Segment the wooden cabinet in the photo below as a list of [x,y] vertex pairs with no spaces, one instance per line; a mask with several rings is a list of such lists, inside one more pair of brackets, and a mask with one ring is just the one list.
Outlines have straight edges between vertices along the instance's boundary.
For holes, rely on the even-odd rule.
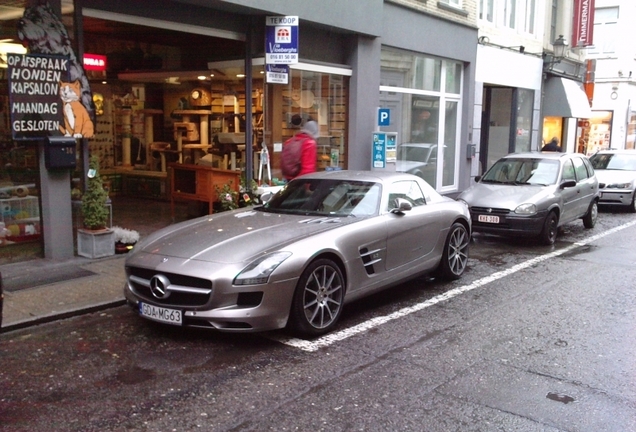
[[231,184],[231,188],[238,193],[240,188],[240,171],[227,170],[198,165],[178,164],[174,163],[170,165],[171,189],[171,203],[172,215],[174,219],[174,200],[192,200],[209,202],[209,214],[213,213],[213,203],[218,200],[217,191],[217,187],[220,188],[227,184]]

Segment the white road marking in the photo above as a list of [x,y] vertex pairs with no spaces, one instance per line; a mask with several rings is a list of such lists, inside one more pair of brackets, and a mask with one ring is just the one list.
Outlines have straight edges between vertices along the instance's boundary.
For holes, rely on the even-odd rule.
[[564,254],[602,238],[627,228],[636,224],[636,220],[595,235],[594,235],[563,249],[554,251],[531,259],[516,265],[508,269],[494,273],[470,284],[455,288],[425,301],[399,310],[390,314],[373,318],[352,327],[328,334],[311,341],[295,338],[280,336],[268,336],[273,340],[309,352],[313,352],[325,347],[396,319],[401,318],[413,313],[460,295],[510,275],[539,263]]

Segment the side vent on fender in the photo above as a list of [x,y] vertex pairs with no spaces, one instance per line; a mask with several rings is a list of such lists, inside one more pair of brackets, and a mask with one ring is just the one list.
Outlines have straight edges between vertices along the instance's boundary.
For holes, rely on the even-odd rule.
[[364,247],[359,250],[363,264],[366,271],[368,275],[375,274],[374,264],[375,264],[381,261],[380,255],[380,249],[377,249],[369,251],[368,248]]

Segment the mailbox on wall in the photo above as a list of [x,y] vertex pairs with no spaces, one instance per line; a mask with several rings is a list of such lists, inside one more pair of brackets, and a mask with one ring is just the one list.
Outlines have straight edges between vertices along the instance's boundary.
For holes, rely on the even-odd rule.
[[48,141],[45,146],[45,167],[50,170],[57,169],[76,169],[76,142],[75,138],[69,137],[47,137]]

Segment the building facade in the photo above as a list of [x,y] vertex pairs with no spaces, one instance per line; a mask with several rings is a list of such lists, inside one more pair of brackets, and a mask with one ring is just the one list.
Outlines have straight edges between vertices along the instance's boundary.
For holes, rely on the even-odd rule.
[[[575,0],[516,1],[506,0],[485,0],[479,3],[478,17],[479,35],[478,39],[475,96],[474,123],[480,128],[474,132],[479,139],[478,154],[471,171],[472,176],[480,175],[502,156],[514,152],[541,150],[542,144],[557,136],[565,151],[575,151],[579,122],[591,116],[588,100],[582,86],[585,76],[584,50],[571,47],[566,40],[572,32]],[[554,54],[560,47],[565,49],[558,57]]]
[[636,17],[636,3],[628,0],[596,0],[595,5],[594,36],[594,44],[587,49],[586,56],[595,66],[593,95],[592,116],[585,125],[581,139],[582,149],[585,153],[590,154],[602,149],[636,149],[636,111],[634,107],[636,99],[636,49],[631,41],[633,37],[633,24]]
[[[223,1],[183,0],[112,2],[103,0],[65,1],[50,1],[51,8],[63,24],[70,38],[57,38],[72,47],[84,65],[94,106],[94,136],[77,140],[78,165],[74,170],[50,170],[45,162],[46,140],[15,140],[7,68],[0,68],[2,113],[2,167],[4,200],[10,204],[3,219],[11,234],[0,249],[4,256],[15,256],[11,248],[33,245],[44,257],[63,258],[73,255],[73,211],[72,188],[81,190],[90,154],[100,158],[100,172],[112,195],[168,200],[172,191],[170,164],[238,171],[245,180],[280,184],[279,157],[283,142],[298,129],[291,119],[315,120],[319,126],[317,169],[406,169],[400,164],[402,144],[414,142],[436,148],[435,154],[420,161],[428,166],[426,177],[440,192],[452,195],[467,187],[472,158],[471,146],[475,141],[473,119],[475,69],[477,48],[476,2],[472,0],[431,2],[412,0],[321,1],[277,0],[229,0]],[[282,69],[265,65],[268,51],[267,17],[297,17],[298,60]],[[25,8],[35,8],[40,2],[0,1],[4,52],[18,50],[30,33],[19,26],[53,18],[37,14],[22,20]],[[373,133],[391,132],[395,138],[377,154]],[[378,122],[379,107],[390,111],[390,123],[382,126]],[[28,201],[34,208],[12,208]],[[415,133],[421,130],[430,132],[426,138]]]

